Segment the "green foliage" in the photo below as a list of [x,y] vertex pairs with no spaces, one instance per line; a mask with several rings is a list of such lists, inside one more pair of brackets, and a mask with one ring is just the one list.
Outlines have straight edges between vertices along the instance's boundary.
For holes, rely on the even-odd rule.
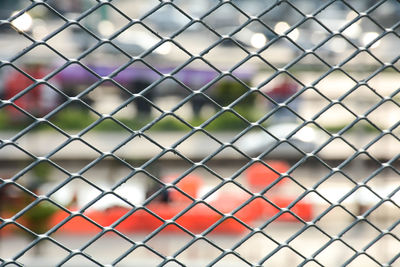
[[219,116],[204,128],[209,131],[223,131],[240,130],[246,128],[248,124],[231,112],[225,112]]
[[70,108],[68,109],[60,111],[62,112],[57,113],[53,119],[50,119],[52,122],[61,128],[67,130],[81,130],[88,126],[89,125],[95,120],[91,115],[88,110],[83,110]]
[[[249,90],[247,88],[238,82],[233,80],[226,81],[220,82],[216,88],[214,88],[214,100],[222,106],[227,106],[233,102]],[[256,99],[255,95],[249,95],[245,101],[240,102],[237,106],[244,108],[248,108],[253,107]]]
[[49,226],[48,224],[51,217],[57,210],[56,206],[53,205],[48,202],[41,202],[26,212],[23,216],[23,218],[26,222],[29,228],[34,232],[38,234],[42,234],[46,232],[48,230]]

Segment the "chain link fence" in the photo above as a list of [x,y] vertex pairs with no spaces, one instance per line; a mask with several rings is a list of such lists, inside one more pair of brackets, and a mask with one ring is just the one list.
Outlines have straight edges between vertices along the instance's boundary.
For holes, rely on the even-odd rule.
[[163,1],[83,0],[71,1],[33,0],[29,1],[1,1],[0,6],[0,75],[1,79],[0,126],[0,266],[382,266],[400,266],[400,184],[399,180],[400,122],[399,88],[400,2],[396,0],[370,1],[343,0],[309,1],[285,0]]

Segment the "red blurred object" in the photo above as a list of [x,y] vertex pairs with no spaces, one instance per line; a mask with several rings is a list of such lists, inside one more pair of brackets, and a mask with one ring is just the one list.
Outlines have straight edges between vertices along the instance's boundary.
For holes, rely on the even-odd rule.
[[[177,187],[193,198],[197,198],[198,194],[199,191],[203,184],[201,177],[191,174],[190,174],[186,176],[176,184]],[[172,202],[177,201],[179,201],[177,202],[183,201],[187,202],[191,200],[177,190],[169,190],[169,196]],[[172,175],[174,176],[168,176],[165,180],[166,182],[171,183],[180,176],[176,175]]]
[[[169,189],[169,202],[153,202],[144,208],[140,208],[122,220],[114,229],[126,233],[140,232],[149,233],[163,225],[164,221],[176,218],[174,222],[195,234],[201,233],[218,222],[212,233],[220,233],[229,234],[242,233],[246,228],[241,222],[251,226],[258,220],[265,220],[277,215],[282,208],[287,208],[296,198],[272,195],[267,198],[259,197],[251,199],[251,195],[244,192],[240,194],[235,194],[228,192],[218,194],[217,198],[208,202],[209,206],[199,202],[177,218],[175,217],[190,205],[192,201],[177,190]],[[260,189],[266,187],[277,179],[280,175],[260,163],[251,166],[247,172],[248,181],[251,187]],[[89,210],[83,214],[103,227],[111,226],[128,212],[129,208],[119,207],[114,207],[103,211]],[[275,220],[282,221],[299,221],[292,213],[306,221],[312,219],[313,213],[313,204],[309,202],[299,201]],[[59,231],[66,231],[71,233],[96,232],[101,229],[81,216],[77,216],[61,227]],[[194,175],[188,175],[175,185],[192,197],[197,199],[202,183],[202,179]],[[286,162],[278,161],[271,161],[267,164],[280,173],[284,173],[290,168]],[[169,232],[178,233],[183,231],[175,226],[169,224],[162,232]],[[53,225],[57,224],[66,217],[65,213],[54,215]],[[231,214],[235,216],[218,221],[224,217],[220,214]],[[177,176],[171,176],[166,179],[167,182],[173,182]],[[248,203],[237,212],[236,209],[248,201]],[[277,184],[282,185],[282,181]]]
[[[265,163],[272,168],[270,168],[265,165],[261,163],[256,163],[252,165],[247,169],[246,174],[249,185],[253,190],[259,191],[263,189],[268,186],[281,176],[279,175],[286,172],[290,168],[289,164],[283,161],[269,161]],[[280,180],[275,186],[282,186],[285,180]]]

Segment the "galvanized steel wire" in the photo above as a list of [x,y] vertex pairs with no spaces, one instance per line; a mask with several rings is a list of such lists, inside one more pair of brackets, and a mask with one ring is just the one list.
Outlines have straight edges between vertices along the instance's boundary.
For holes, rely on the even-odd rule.
[[[46,8],[64,23],[39,41],[24,31],[17,32],[32,43],[25,49],[0,62],[0,68],[12,67],[34,82],[11,98],[1,100],[0,109],[14,108],[32,121],[8,140],[0,140],[0,151],[7,147],[13,147],[27,156],[32,161],[8,179],[1,178],[0,189],[12,185],[35,199],[9,218],[0,217],[0,230],[12,225],[35,237],[28,245],[5,258],[0,258],[1,266],[24,266],[18,260],[28,251],[45,239],[69,253],[57,266],[67,264],[73,257],[80,255],[96,265],[106,266],[84,251],[105,234],[111,232],[128,242],[131,248],[122,252],[109,266],[116,265],[138,248],[145,248],[163,259],[160,266],[170,263],[185,266],[177,257],[201,239],[220,252],[219,256],[209,261],[207,266],[215,265],[225,257],[231,255],[241,260],[243,266],[268,266],[269,259],[286,247],[302,259],[300,266],[311,264],[325,266],[317,257],[334,242],[339,242],[354,253],[342,265],[347,265],[363,254],[379,266],[392,266],[400,256],[400,251],[385,263],[368,253],[368,249],[385,236],[390,236],[400,243],[399,236],[393,231],[400,223],[400,218],[386,228],[381,228],[369,220],[367,216],[386,203],[390,203],[399,211],[399,203],[393,199],[400,187],[394,188],[384,197],[374,191],[367,183],[388,168],[399,176],[398,162],[400,153],[383,162],[367,150],[387,135],[400,142],[398,131],[400,120],[381,132],[361,148],[356,147],[342,135],[361,122],[366,122],[378,129],[378,125],[367,117],[383,104],[389,102],[399,109],[398,95],[400,88],[395,89],[388,96],[382,95],[369,84],[372,79],[389,68],[395,73],[399,73],[398,62],[400,57],[398,53],[388,62],[382,60],[374,54],[372,47],[390,33],[399,39],[400,20],[389,27],[380,24],[371,14],[388,0],[374,1],[364,12],[355,8],[352,1],[326,1],[310,14],[306,14],[296,6],[296,1],[282,0],[273,1],[255,16],[247,14],[236,1],[215,1],[209,10],[198,17],[191,16],[175,1],[162,1],[136,19],[129,17],[126,11],[116,6],[117,0],[94,1],[94,5],[72,20],[53,7],[51,1],[31,0],[24,9],[6,19],[0,21],[0,26],[11,25],[16,18],[38,7]],[[235,179],[245,172],[252,164],[259,163],[270,166],[262,160],[276,148],[288,142],[302,156],[285,173],[281,173],[278,179],[258,193],[254,193]],[[274,116],[279,109],[287,109],[303,122],[285,138],[273,137],[278,141],[271,147],[255,157],[246,153],[235,144],[253,129],[264,127],[263,123]],[[278,33],[263,46],[252,52],[233,36],[252,23],[257,22],[270,31],[275,32],[261,17],[282,4],[304,17],[282,33]],[[82,179],[102,193],[77,211],[71,211],[50,197],[74,179]],[[20,178],[44,161],[68,177],[45,195],[38,195],[19,183]],[[96,43],[74,59],[67,57],[49,44],[49,40],[71,26],[76,26],[95,39]],[[17,220],[34,207],[44,201],[50,203],[69,215],[43,234],[38,234]],[[36,79],[15,63],[38,46],[45,46],[65,62],[40,79]],[[36,116],[18,105],[16,101],[40,85],[45,85],[67,99],[42,117]],[[101,230],[77,250],[72,250],[52,235],[75,217],[82,217]],[[131,173],[119,181],[109,190],[105,190],[85,178],[84,173],[103,160],[110,157],[130,169]],[[67,139],[45,155],[39,156],[20,146],[19,139],[41,125],[47,125]],[[69,105],[80,104],[99,118],[77,133],[72,135],[51,121],[52,117]],[[84,136],[105,120],[111,120],[129,133],[128,137],[108,152],[103,151],[85,140]],[[49,81],[74,63],[96,77],[96,81],[72,98],[60,88]],[[58,164],[52,157],[74,141],[79,141],[100,155],[74,174]],[[108,114],[100,113],[82,98],[105,82],[109,82],[130,96]],[[114,196],[131,207],[127,213],[106,228],[85,214],[90,207],[107,195]],[[139,172],[163,185],[140,205],[134,205],[117,193],[117,189]],[[135,241],[115,228],[129,216],[142,209],[164,223],[140,241]],[[116,38],[133,25],[140,25],[159,38],[158,42],[138,55],[133,57],[115,42]],[[161,114],[139,129],[132,129],[113,116],[137,99],[143,99]],[[129,60],[103,77],[82,60],[104,44],[110,45]],[[127,20],[127,24],[106,38],[95,33],[83,20],[105,5]],[[132,93],[114,78],[135,62],[140,62],[160,77],[139,93]],[[174,189],[191,200],[191,204],[167,221],[146,206],[168,189]],[[166,37],[145,23],[147,18],[165,6],[173,8],[190,21]],[[148,241],[172,224],[192,238],[185,245],[171,255],[166,255],[148,245]],[[195,198],[176,185],[200,166],[219,180],[219,184],[200,198]],[[248,200],[238,206],[228,214],[223,213],[208,203],[206,199],[228,184],[236,186],[251,196]],[[201,234],[194,234],[176,221],[198,204],[204,205],[221,217]],[[162,151],[137,167],[115,154],[134,138],[144,138]],[[165,74],[144,58],[166,43],[171,43],[190,58]],[[168,111],[163,110],[153,101],[145,96],[163,82],[172,80],[189,94]],[[167,154],[172,152],[191,167],[170,183],[163,182],[147,168]],[[191,129],[169,147],[164,146],[155,138],[148,134],[148,130],[166,117],[172,117]],[[175,38],[198,22],[219,39],[197,54],[191,53],[188,48],[178,42]],[[175,112],[197,96],[201,96],[218,108],[217,112],[195,127]],[[226,5],[234,9],[247,19],[228,34],[224,36],[205,22],[207,17]],[[178,73],[196,60],[200,60],[218,75],[196,91],[176,77]],[[219,246],[207,235],[228,219],[232,219],[250,232],[228,249]],[[218,144],[219,148],[198,162],[176,149],[196,133],[202,133]],[[205,58],[208,53],[227,40],[247,55],[227,70],[221,70]],[[205,128],[228,111],[248,125],[227,142],[222,141]],[[256,199],[261,199],[276,208],[278,212],[255,228],[235,216],[241,210]],[[208,95],[207,90],[224,78],[230,78],[248,90],[229,105],[224,106]],[[254,121],[250,121],[233,108],[256,91],[276,107]],[[248,162],[228,177],[224,177],[206,163],[226,149],[232,149]],[[300,90],[281,103],[277,101],[261,90],[264,86],[283,73],[300,85]],[[276,244],[276,248],[267,253],[256,263],[238,253],[237,249],[257,234],[261,234]],[[282,215],[289,213],[303,226],[284,242],[277,241],[263,230]],[[273,74],[255,86],[250,86],[234,73],[251,59],[257,59],[273,70]],[[283,179],[288,179],[303,190],[286,208],[281,208],[264,195]],[[332,73],[338,71],[356,84],[337,99],[331,99],[318,89],[317,85]],[[291,143],[291,138],[306,125],[318,127],[328,138],[310,153]],[[292,172],[309,160],[315,160],[330,171],[310,188],[292,178]],[[289,35],[307,22],[317,23],[329,36],[307,50]],[[381,31],[364,48],[343,33],[354,24],[365,17],[373,22]],[[354,184],[353,188],[335,203],[319,192],[319,186],[336,174],[341,174]],[[327,130],[316,121],[332,107],[338,105],[356,118],[336,133]],[[289,70],[307,56],[315,56],[328,70],[308,84]],[[357,14],[336,31],[323,23],[318,16],[332,5],[338,2]],[[307,222],[291,209],[300,201],[312,192],[328,203],[328,208]],[[310,119],[305,118],[290,104],[308,90],[312,90],[327,102],[323,109],[312,115]],[[329,240],[310,256],[304,255],[290,243],[309,229],[316,229]],[[277,67],[261,54],[280,40],[286,40],[299,51],[299,55],[285,62],[283,67]],[[335,66],[317,51],[335,37],[343,38],[355,50]],[[358,114],[342,102],[361,86],[366,86],[380,99],[377,103],[368,107],[364,114]],[[327,214],[338,206],[354,219],[334,237],[316,224]],[[345,241],[342,237],[359,222],[367,224],[380,233],[360,250]],[[375,194],[379,201],[361,214],[354,214],[342,203],[362,187]],[[353,154],[335,167],[326,163],[318,154],[334,140],[339,140],[354,150]],[[361,81],[345,69],[345,65],[358,56],[362,51],[375,60],[377,67]],[[361,156],[366,156],[379,166],[375,171],[357,181],[342,169]],[[396,5],[400,6],[400,1],[393,1]]]

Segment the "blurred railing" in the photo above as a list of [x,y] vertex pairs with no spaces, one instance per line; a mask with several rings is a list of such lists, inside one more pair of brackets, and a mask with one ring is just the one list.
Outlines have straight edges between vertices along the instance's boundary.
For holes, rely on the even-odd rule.
[[78,1],[20,0],[3,2],[0,12],[0,266],[227,266],[340,266],[394,266],[399,264],[400,184],[400,90],[399,85],[400,1],[377,1],[207,0],[82,0]]

